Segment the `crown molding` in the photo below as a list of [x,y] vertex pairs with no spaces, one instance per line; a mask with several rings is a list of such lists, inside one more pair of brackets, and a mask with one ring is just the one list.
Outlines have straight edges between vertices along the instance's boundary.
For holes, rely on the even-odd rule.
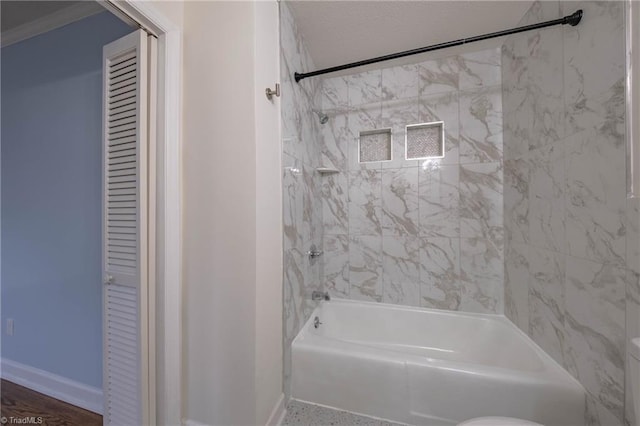
[[45,16],[11,29],[4,31],[0,34],[0,47],[5,47],[69,24],[104,11],[105,9],[97,3],[92,1],[78,3],[64,8]]

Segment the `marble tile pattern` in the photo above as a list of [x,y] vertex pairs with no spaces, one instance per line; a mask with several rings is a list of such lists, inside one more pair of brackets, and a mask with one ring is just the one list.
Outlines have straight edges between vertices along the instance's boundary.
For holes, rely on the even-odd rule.
[[[323,78],[322,83],[322,109],[331,119],[322,128],[322,162],[340,172],[322,177],[322,214],[325,248],[324,269],[325,285],[333,296],[414,306],[493,313],[502,313],[504,296],[503,279],[503,176],[501,50],[495,48],[421,63],[387,67],[358,74]],[[445,141],[445,157],[437,160],[406,160],[405,150],[406,125],[444,121]],[[360,132],[375,129],[392,129],[392,158],[389,162],[358,163],[358,139]]]
[[[285,259],[284,276],[285,381],[286,391],[290,343],[314,306],[309,300],[310,290],[323,288],[336,297],[455,310],[504,313],[583,384],[588,393],[585,425],[632,425],[625,343],[640,334],[640,208],[637,200],[626,200],[623,2],[535,1],[521,21],[522,25],[558,18],[583,8],[584,18],[578,27],[561,26],[510,36],[500,48],[349,75],[309,79],[297,84],[291,80],[293,71],[314,69],[286,3],[281,3],[284,226]],[[439,160],[421,161],[404,159],[405,125],[444,120],[445,157]],[[358,132],[389,127],[392,133],[392,159],[382,163],[358,163]],[[305,254],[312,242],[326,252],[320,262],[311,264]],[[329,114],[329,122],[321,126],[310,110],[314,108]],[[336,174],[320,176],[313,171],[320,166],[338,169]]]
[[[627,271],[627,286],[625,302],[626,330],[627,340],[640,336],[640,284],[639,275],[633,271]],[[634,413],[633,396],[631,389],[631,372],[630,365],[631,359],[629,354],[626,355],[625,376],[625,420],[628,426],[635,425],[638,417],[640,413]],[[637,204],[637,199],[632,201]]]
[[[340,239],[324,241],[324,228],[335,231],[346,225],[346,220],[329,223],[323,223],[323,209],[327,208],[338,217],[347,212],[346,200],[341,200],[340,185],[322,179],[315,169],[322,164],[321,146],[323,130],[313,110],[320,110],[323,94],[319,79],[307,79],[298,84],[293,79],[293,72],[314,67],[287,3],[280,2],[281,30],[281,98],[283,162],[283,185],[284,267],[283,282],[284,372],[285,393],[289,393],[290,357],[290,344],[308,318],[316,304],[310,300],[311,291],[323,289],[323,263],[319,260],[311,261],[307,254],[312,244],[319,248],[328,247],[327,279],[331,282],[332,289],[339,292],[346,287],[340,279],[342,271],[332,269],[331,256],[340,254]],[[328,205],[322,201],[324,191],[334,195],[335,204]],[[325,216],[331,219],[332,213]]]
[[625,344],[640,333],[638,285],[638,200],[626,200],[624,81],[624,27],[622,2],[562,1],[535,1],[521,22],[521,25],[557,18],[581,9],[585,12],[582,22],[577,27],[556,27],[509,36],[502,47],[502,93],[504,146],[505,314],[582,383],[588,393],[585,425],[613,425],[631,424],[630,396],[625,394]]

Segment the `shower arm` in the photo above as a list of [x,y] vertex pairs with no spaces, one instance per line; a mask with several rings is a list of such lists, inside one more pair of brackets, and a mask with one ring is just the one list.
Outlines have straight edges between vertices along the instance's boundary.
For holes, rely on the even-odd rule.
[[557,19],[510,29],[462,39],[396,53],[350,63],[305,73],[294,72],[294,78],[297,83],[306,78],[329,73],[390,60],[456,46],[465,44],[518,33],[547,27],[557,25],[567,25],[576,26],[581,20],[584,12],[580,9],[570,15]]

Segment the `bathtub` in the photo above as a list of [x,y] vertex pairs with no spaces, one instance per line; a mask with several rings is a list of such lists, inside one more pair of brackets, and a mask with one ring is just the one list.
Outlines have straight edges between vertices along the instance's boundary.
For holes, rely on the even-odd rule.
[[[292,343],[292,398],[302,401],[402,423],[428,426],[453,425],[471,418],[485,416],[508,416],[534,421],[547,426],[584,425],[585,392],[582,386],[504,316],[464,313],[344,300],[333,300],[319,305]],[[313,325],[316,317],[321,321],[317,328]]]

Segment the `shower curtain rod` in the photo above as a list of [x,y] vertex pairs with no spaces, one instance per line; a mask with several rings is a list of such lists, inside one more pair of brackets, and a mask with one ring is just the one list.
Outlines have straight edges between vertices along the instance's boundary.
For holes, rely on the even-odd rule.
[[294,72],[294,77],[296,82],[306,78],[371,64],[375,63],[428,52],[484,40],[513,34],[542,28],[561,24],[574,26],[578,25],[584,12],[580,9],[573,13],[562,18],[501,31],[468,38],[461,39],[429,46],[386,55],[369,59],[323,69],[305,73]]

